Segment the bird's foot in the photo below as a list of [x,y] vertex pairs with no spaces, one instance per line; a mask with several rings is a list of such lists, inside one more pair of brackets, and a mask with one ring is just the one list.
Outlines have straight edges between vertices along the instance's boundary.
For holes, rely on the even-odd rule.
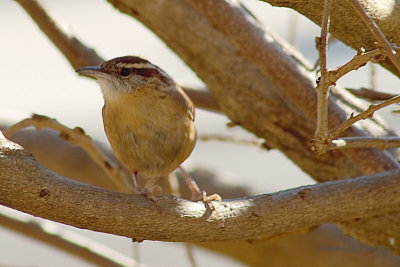
[[212,201],[216,200],[221,203],[222,202],[222,198],[218,194],[214,194],[209,196],[208,197],[206,191],[201,191],[198,186],[197,184],[189,174],[181,167],[178,168],[182,171],[181,172],[183,177],[190,190],[192,193],[191,200],[194,201],[202,201],[206,204],[207,204],[210,209],[215,212],[217,219],[219,219],[219,215],[217,210],[215,206]]
[[144,196],[148,199],[157,204],[159,202],[155,193],[157,192],[161,192],[162,190],[162,188],[158,185],[154,185],[150,187],[143,187],[137,186],[135,190],[135,193],[139,195]]
[[208,196],[206,192],[207,191],[192,191],[192,195],[191,200],[194,201],[201,201],[205,204],[207,204],[210,209],[214,212],[218,220],[219,218],[219,214],[213,202],[213,201],[217,201],[220,203],[222,203],[222,199],[220,195],[216,194],[215,194]]
[[206,192],[207,191],[192,191],[192,195],[191,200],[194,201],[200,201],[206,202],[214,200],[220,202],[222,202],[222,199],[220,195],[216,194],[215,194],[208,196]]

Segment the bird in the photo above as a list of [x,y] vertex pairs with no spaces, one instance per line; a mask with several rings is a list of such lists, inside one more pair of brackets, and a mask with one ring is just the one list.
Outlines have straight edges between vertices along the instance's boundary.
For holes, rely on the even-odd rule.
[[189,156],[195,147],[197,136],[194,123],[195,113],[194,105],[185,93],[165,71],[143,58],[136,56],[123,56],[106,61],[98,66],[86,66],[76,70],[79,74],[96,78],[104,98],[104,104],[102,111],[104,129],[112,149],[116,156],[128,169],[132,173],[136,186],[138,177],[143,177],[150,180],[155,178],[167,176],[179,167],[192,193],[192,200],[206,199],[206,193],[201,191],[194,181],[180,166]]

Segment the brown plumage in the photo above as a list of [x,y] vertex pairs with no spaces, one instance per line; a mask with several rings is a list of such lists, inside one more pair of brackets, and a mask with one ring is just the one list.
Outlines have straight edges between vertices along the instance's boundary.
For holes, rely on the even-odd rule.
[[102,112],[105,131],[114,152],[121,162],[125,164],[132,173],[143,175],[150,178],[169,175],[173,171],[191,154],[196,142],[196,131],[194,125],[194,108],[192,103],[179,86],[163,71],[143,58],[131,56],[126,56],[113,59],[105,62],[99,66],[86,67],[76,70],[81,74],[96,77],[103,93],[105,103]]

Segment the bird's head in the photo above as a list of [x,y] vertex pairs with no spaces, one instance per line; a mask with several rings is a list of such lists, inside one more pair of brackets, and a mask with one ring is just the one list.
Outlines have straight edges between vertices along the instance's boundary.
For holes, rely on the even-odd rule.
[[129,94],[141,89],[150,88],[154,90],[159,90],[167,92],[175,89],[175,84],[171,78],[162,70],[145,59],[134,56],[126,56],[122,57],[118,57],[105,62],[98,66],[89,66],[80,68],[76,70],[79,74],[96,78],[102,90],[104,97],[106,98],[117,96],[121,94]]

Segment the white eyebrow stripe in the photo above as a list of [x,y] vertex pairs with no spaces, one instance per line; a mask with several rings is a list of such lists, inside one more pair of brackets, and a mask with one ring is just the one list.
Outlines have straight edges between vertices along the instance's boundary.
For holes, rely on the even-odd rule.
[[128,68],[134,68],[138,69],[145,68],[151,68],[156,69],[158,68],[153,65],[149,63],[144,62],[142,63],[125,63],[120,65],[123,65],[123,67]]

